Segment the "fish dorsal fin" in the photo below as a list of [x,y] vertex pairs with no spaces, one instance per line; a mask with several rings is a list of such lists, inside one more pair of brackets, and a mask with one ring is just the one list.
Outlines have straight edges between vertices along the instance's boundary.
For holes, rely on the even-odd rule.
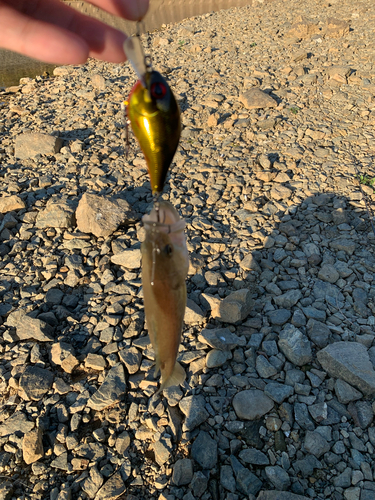
[[126,55],[134,70],[142,84],[145,88],[144,76],[147,70],[146,65],[145,58],[142,46],[140,40],[138,36],[128,37],[123,44],[123,48]]

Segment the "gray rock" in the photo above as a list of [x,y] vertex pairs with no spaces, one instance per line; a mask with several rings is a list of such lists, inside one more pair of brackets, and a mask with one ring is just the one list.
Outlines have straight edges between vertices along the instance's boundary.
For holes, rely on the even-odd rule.
[[20,411],[16,411],[13,415],[4,421],[0,426],[0,437],[11,435],[16,433],[20,433],[24,434],[30,431],[35,427],[35,423],[28,420],[25,414]]
[[256,359],[256,369],[260,377],[265,378],[269,378],[277,374],[277,371],[275,367],[267,360],[265,356],[261,355],[258,355]]
[[314,472],[314,469],[319,469],[323,468],[321,463],[316,457],[312,455],[308,455],[307,457],[301,460],[297,460],[293,463],[293,467],[297,474],[301,473],[303,477],[307,477],[311,476]]
[[77,205],[77,203],[64,197],[57,195],[49,199],[44,210],[39,212],[35,223],[36,227],[41,229],[46,228],[52,228],[56,227],[61,228],[72,228],[75,224],[75,212]]
[[229,358],[228,353],[227,351],[223,351],[218,349],[213,349],[207,354],[206,359],[206,364],[207,368],[212,368],[219,367],[225,364]]
[[133,374],[138,371],[142,360],[142,356],[138,349],[134,347],[128,347],[123,349],[118,353],[121,361],[125,366],[129,374]]
[[307,431],[305,436],[304,447],[307,452],[312,454],[319,459],[322,455],[330,450],[330,446],[328,442],[322,437],[320,433],[316,432]]
[[356,426],[356,427],[360,427],[365,430],[367,428],[372,424],[374,417],[373,409],[371,403],[368,401],[358,401],[355,403],[350,403],[348,409],[348,410],[352,417]]
[[181,459],[177,460],[174,466],[173,471],[172,481],[176,486],[180,486],[190,484],[193,478],[193,461],[189,459]]
[[277,106],[277,101],[270,96],[264,92],[257,88],[254,88],[240,95],[239,100],[244,106],[247,109],[257,109],[272,108]]
[[119,363],[110,369],[106,377],[100,387],[90,398],[87,403],[89,407],[95,410],[100,411],[120,401],[126,391],[126,383],[123,365]]
[[332,249],[340,251],[341,250],[345,252],[349,255],[351,255],[355,252],[356,245],[354,241],[350,239],[343,238],[341,239],[335,240],[331,242],[330,241],[330,246]]
[[234,455],[230,455],[230,460],[236,479],[236,485],[238,490],[242,493],[247,496],[252,495],[256,495],[262,487],[262,483],[257,476],[244,467]]
[[328,372],[330,376],[344,380],[349,384],[355,387],[367,396],[371,396],[375,394],[375,373],[366,348],[362,344],[355,342],[337,342],[328,346],[317,353],[317,357],[324,370]]
[[43,321],[36,318],[33,318],[25,314],[23,310],[18,310],[8,316],[7,320],[7,324],[16,328],[17,337],[21,340],[33,339],[39,341],[44,342],[48,342],[53,340],[53,336],[52,336],[54,329],[48,324]]
[[321,268],[318,273],[318,278],[324,281],[326,281],[330,283],[336,283],[340,276],[338,272],[334,266],[329,264],[323,264]]
[[153,447],[155,455],[155,460],[158,464],[160,466],[164,465],[169,459],[170,458],[171,448],[169,443],[165,439],[161,438],[153,444]]
[[4,481],[0,484],[0,500],[10,500],[12,496],[14,490],[15,484],[12,483],[14,482]]
[[27,366],[24,371],[21,377],[19,384],[20,390],[22,391],[21,396],[31,400],[38,401],[48,392],[52,385],[54,378],[54,374],[50,371],[46,369],[35,366]]
[[0,197],[0,213],[4,214],[10,212],[24,209],[26,207],[25,203],[19,196],[15,195],[10,195],[12,196],[4,196]]
[[126,451],[130,445],[131,441],[130,435],[127,431],[123,431],[117,438],[115,443],[115,447],[116,451],[119,455],[123,455]]
[[234,397],[232,403],[238,418],[248,420],[257,420],[270,411],[274,405],[273,401],[261,391],[256,389],[257,390],[247,390],[237,393]]
[[194,473],[193,478],[191,482],[191,488],[193,493],[196,497],[200,498],[206,490],[207,489],[208,481],[207,477],[204,475],[202,471],[198,471]]
[[307,333],[311,341],[316,345],[321,348],[323,348],[327,346],[331,336],[331,332],[329,328],[323,323],[310,318],[307,324]]
[[138,249],[134,249],[130,248],[111,256],[111,262],[116,265],[119,265],[128,269],[139,269],[141,266],[141,250],[137,248]]
[[235,324],[246,319],[251,310],[253,306],[254,302],[251,296],[251,292],[247,289],[242,289],[231,293],[231,294],[221,301],[219,307],[219,319],[225,323]]
[[298,366],[302,366],[312,361],[312,355],[311,346],[309,340],[303,335],[301,331],[297,329],[292,325],[287,325],[280,334],[280,338],[278,344],[280,350],[292,363]]
[[17,136],[15,142],[15,157],[21,159],[25,159],[34,157],[38,155],[53,155],[59,152],[62,146],[62,140],[58,137],[46,134],[33,132],[35,133],[24,133]]
[[300,290],[296,289],[292,289],[294,290],[290,290],[283,294],[276,297],[274,297],[274,301],[278,307],[282,308],[289,309],[295,305],[302,298],[302,294]]
[[135,215],[127,201],[120,198],[116,199],[87,193],[84,193],[78,205],[76,212],[77,228],[84,233],[91,233],[98,237],[106,237],[112,234],[119,226],[127,223],[131,220],[135,220]]
[[216,466],[217,460],[217,442],[211,438],[209,434],[204,431],[200,431],[192,446],[191,453],[192,458],[204,469],[211,469]]
[[248,448],[241,451],[238,456],[243,462],[254,465],[267,465],[269,464],[269,460],[267,456],[262,452],[261,451],[254,448]]
[[289,310],[285,309],[276,309],[278,310],[271,311],[267,313],[267,315],[271,324],[280,326],[284,324],[289,320],[291,316],[291,312]]
[[56,458],[51,462],[50,466],[54,468],[66,471],[68,471],[68,452],[64,452]]
[[227,490],[232,492],[233,494],[236,490],[236,481],[234,477],[232,467],[228,465],[223,465],[220,469],[220,484]]
[[340,403],[344,404],[348,404],[352,401],[355,401],[362,398],[363,394],[344,381],[339,379],[337,379],[335,383],[335,392],[338,399]]
[[304,403],[295,403],[294,408],[294,412],[295,420],[303,429],[308,430],[313,430],[315,429],[315,425],[313,421],[311,419],[308,412],[307,405]]
[[351,484],[352,469],[348,466],[343,472],[336,477],[334,477],[332,482],[335,487],[348,488]]
[[195,325],[200,324],[204,322],[205,316],[204,312],[202,310],[193,300],[189,299],[187,299],[187,303],[185,312],[184,321],[186,324],[191,325]]
[[25,433],[22,443],[23,458],[26,464],[31,464],[35,462],[44,456],[44,452],[42,440],[42,436],[43,434],[41,428],[35,428]]
[[126,490],[126,486],[123,480],[120,472],[118,471],[113,474],[104,484],[99,490],[96,495],[95,500],[114,500],[121,496]]
[[179,404],[180,409],[186,417],[184,424],[184,427],[188,430],[193,430],[205,421],[210,416],[205,408],[205,400],[203,396],[197,395],[193,395],[182,398]]
[[283,491],[287,490],[290,485],[290,480],[289,476],[285,470],[281,467],[277,465],[273,466],[269,466],[265,467],[265,472],[268,479],[273,485],[277,489]]
[[198,338],[199,341],[209,345],[213,348],[222,350],[224,351],[231,350],[240,345],[246,345],[246,340],[245,342],[239,337],[233,333],[227,328],[219,328],[217,329],[203,329],[199,335]]
[[103,444],[95,442],[93,443],[84,443],[75,448],[75,452],[77,456],[93,461],[97,462],[104,458],[106,453],[106,449]]
[[257,272],[260,273],[262,272],[261,268],[255,259],[251,254],[247,254],[244,258],[240,263],[240,267],[245,270],[248,271],[252,270]]
[[264,393],[277,403],[280,404],[286,399],[290,397],[294,392],[293,387],[289,385],[285,385],[277,382],[269,382],[264,389]]
[[273,491],[260,491],[259,496],[258,495],[257,500],[309,500],[309,498],[305,496],[300,495],[288,492],[272,490]]

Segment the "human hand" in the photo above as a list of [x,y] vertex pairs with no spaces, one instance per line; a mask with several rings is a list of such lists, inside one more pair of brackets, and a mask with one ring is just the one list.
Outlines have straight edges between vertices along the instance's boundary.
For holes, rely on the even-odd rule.
[[[90,57],[117,63],[125,61],[126,57],[122,48],[126,35],[100,21],[84,15],[59,0],[0,0],[0,48],[11,50],[47,63],[62,64],[82,64]],[[141,20],[147,12],[149,0],[90,0],[90,3],[112,14],[134,21]]]

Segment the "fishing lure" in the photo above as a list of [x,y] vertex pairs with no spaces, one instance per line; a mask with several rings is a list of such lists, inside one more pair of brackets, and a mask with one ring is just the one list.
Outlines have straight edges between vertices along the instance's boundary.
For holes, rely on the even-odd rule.
[[151,184],[152,192],[156,200],[162,191],[168,171],[179,142],[181,129],[180,112],[178,105],[172,91],[164,77],[158,72],[153,70],[148,58],[144,55],[139,36],[128,37],[124,43],[124,50],[139,79],[131,91],[128,100],[124,102],[127,116],[133,130],[134,134],[138,141],[147,163]]

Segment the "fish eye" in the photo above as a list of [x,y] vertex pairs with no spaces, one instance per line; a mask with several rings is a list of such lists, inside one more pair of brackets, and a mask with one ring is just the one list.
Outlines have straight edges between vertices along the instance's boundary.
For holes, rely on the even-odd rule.
[[167,244],[164,249],[164,251],[168,256],[172,255],[173,251],[173,249],[171,245],[169,244]]
[[166,94],[167,90],[165,85],[161,82],[155,82],[151,84],[150,90],[151,96],[155,98],[156,99],[162,99]]

